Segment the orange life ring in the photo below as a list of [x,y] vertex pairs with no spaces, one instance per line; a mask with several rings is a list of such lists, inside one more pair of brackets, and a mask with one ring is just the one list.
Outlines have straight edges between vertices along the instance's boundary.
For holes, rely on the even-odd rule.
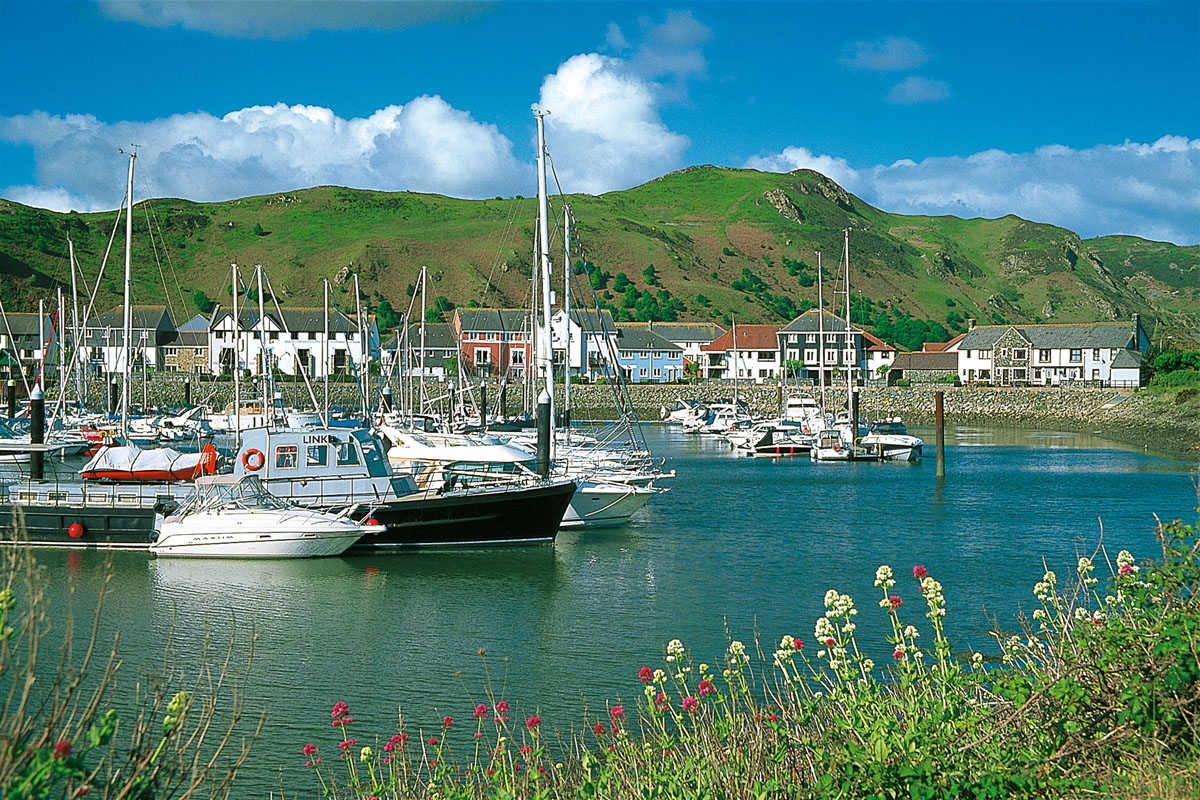
[[261,469],[265,462],[265,458],[262,452],[252,448],[245,451],[241,459],[244,467],[249,470],[254,471]]
[[835,452],[840,452],[842,448],[841,447],[840,442],[835,442],[833,446],[834,453]]

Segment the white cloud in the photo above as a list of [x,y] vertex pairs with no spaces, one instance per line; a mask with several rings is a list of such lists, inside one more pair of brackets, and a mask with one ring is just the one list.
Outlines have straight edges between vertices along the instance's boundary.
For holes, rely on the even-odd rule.
[[537,107],[551,112],[547,119],[547,142],[565,191],[599,193],[640,183],[681,166],[683,155],[689,145],[688,138],[669,129],[661,119],[655,85],[631,72],[624,61],[593,53],[572,56],[543,82]]
[[388,106],[365,118],[343,119],[327,108],[296,105],[252,106],[218,117],[205,113],[181,114],[153,121],[104,123],[91,116],[56,117],[40,112],[14,117],[0,117],[0,141],[33,147],[39,187],[8,187],[1,194],[20,202],[22,197],[57,210],[96,210],[116,207],[124,193],[126,164],[116,150],[137,143],[141,194],[213,201],[326,184],[385,190],[410,190],[473,197],[512,193],[514,186],[528,185],[531,167],[513,158],[512,144],[495,126],[478,122],[437,96],[421,96],[402,106]]
[[1200,244],[1200,139],[1167,135],[1152,143],[1128,142],[1079,150],[1052,144],[1027,153],[1009,153],[994,149],[963,157],[940,157],[855,169],[843,160],[793,147],[775,155],[755,157],[747,162],[746,167],[783,171],[803,167],[821,171],[870,204],[893,213],[995,218],[1009,214],[1070,229],[1086,237],[1110,234],[1127,234],[1184,244]]
[[909,76],[891,88],[886,97],[887,102],[898,105],[911,105],[925,103],[939,102],[951,97],[948,82],[928,79],[918,76]]
[[435,21],[453,22],[473,18],[485,12],[492,4],[465,0],[450,0],[423,2],[396,2],[392,0],[354,0],[350,2],[335,2],[331,0],[100,0],[99,7],[102,13],[113,19],[153,28],[177,27],[233,38],[278,40],[297,38],[318,30],[340,31],[369,29],[378,30],[394,30],[423,25]]
[[867,71],[882,72],[906,71],[918,68],[928,61],[929,57],[922,45],[906,37],[891,36],[880,40],[868,41],[856,41],[846,46],[839,61],[850,69]]

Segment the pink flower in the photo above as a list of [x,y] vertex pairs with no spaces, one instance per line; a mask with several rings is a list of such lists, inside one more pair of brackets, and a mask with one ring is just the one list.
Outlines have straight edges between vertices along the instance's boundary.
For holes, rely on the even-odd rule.
[[349,739],[338,743],[339,748],[344,751],[348,751],[357,741],[356,739]]
[[824,639],[824,644],[828,647],[833,647],[835,644],[835,640],[831,637]]
[[897,649],[893,654],[894,659],[900,660],[905,658],[905,652],[901,650]]
[[334,704],[331,714],[332,719],[336,719],[345,715],[348,713],[348,706],[343,702],[340,701]]
[[892,608],[897,608],[901,607],[902,603],[902,599],[897,595],[891,595],[888,600]]
[[519,752],[523,755],[527,755],[531,753],[533,749],[530,745],[523,745],[519,748]]
[[670,707],[670,701],[667,695],[662,692],[658,692],[655,698],[655,706],[657,710],[662,711]]
[[527,727],[531,730],[535,730],[540,726],[541,722],[540,716],[534,715],[527,718],[526,723]]
[[453,721],[451,716],[445,716],[442,721],[442,726],[444,730],[448,730],[451,728]]
[[488,715],[487,709],[484,704],[478,704],[475,709],[473,716],[477,718],[487,719]]
[[682,707],[684,711],[693,712],[697,711],[699,709],[700,705],[699,701],[693,696],[687,696],[682,701]]
[[347,716],[339,719],[336,719],[331,722],[331,725],[335,727],[340,726],[344,726],[353,722],[354,721],[352,717]]
[[925,567],[918,565],[913,567],[913,576],[919,580],[923,579],[928,576]]
[[596,736],[602,735],[606,732],[606,728],[603,723],[597,722],[593,727],[593,731]]
[[431,746],[437,745],[438,741],[437,736],[432,736],[428,739],[427,744]]
[[52,752],[52,757],[56,760],[65,760],[70,757],[72,750],[72,745],[70,741],[60,740],[55,745]]
[[509,705],[506,701],[502,700],[496,703],[495,710],[497,714],[506,714],[509,710]]
[[303,750],[303,754],[308,757],[311,757],[317,750],[316,744],[309,743],[304,746]]
[[792,645],[794,650],[801,650],[804,646],[803,642],[799,638],[795,638]]
[[642,683],[649,683],[653,677],[653,671],[647,666],[643,666],[639,672],[639,677]]
[[394,751],[396,746],[394,742],[390,741],[384,744],[383,747],[384,752],[390,753]]
[[480,732],[474,732],[473,737],[477,739],[482,738],[483,734]]
[[705,679],[698,684],[698,694],[702,697],[715,692],[715,688],[710,680]]
[[1122,564],[1118,571],[1120,575],[1126,575],[1134,573],[1135,569],[1133,565],[1129,564]]
[[616,720],[624,716],[625,712],[623,706],[619,705],[614,705],[610,710],[610,715],[613,720]]

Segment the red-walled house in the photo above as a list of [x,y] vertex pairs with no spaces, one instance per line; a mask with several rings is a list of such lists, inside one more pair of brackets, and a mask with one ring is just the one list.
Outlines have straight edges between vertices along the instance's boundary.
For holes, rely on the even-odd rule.
[[529,313],[522,309],[485,309],[457,308],[454,314],[453,322],[455,334],[460,344],[464,374],[479,376],[522,377],[531,362],[531,337]]

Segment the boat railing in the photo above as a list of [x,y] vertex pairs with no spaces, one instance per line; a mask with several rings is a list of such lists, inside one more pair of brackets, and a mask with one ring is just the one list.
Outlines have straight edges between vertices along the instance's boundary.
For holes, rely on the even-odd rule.
[[145,484],[123,484],[74,480],[69,482],[57,479],[39,480],[27,478],[0,485],[0,501],[21,505],[42,504],[72,508],[93,507],[116,508],[146,508],[161,504],[174,504],[180,502],[192,489],[190,484],[149,483]]

